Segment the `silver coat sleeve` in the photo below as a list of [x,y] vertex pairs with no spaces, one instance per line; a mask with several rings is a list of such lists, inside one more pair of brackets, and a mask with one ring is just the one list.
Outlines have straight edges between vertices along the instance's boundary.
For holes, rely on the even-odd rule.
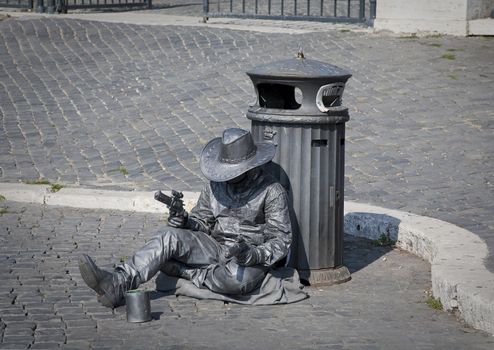
[[274,264],[285,257],[287,255],[292,239],[291,224],[289,214],[287,195],[283,187],[278,182],[272,186],[272,190],[268,192],[265,203],[265,208],[264,212],[265,216],[264,243],[258,246],[264,251],[266,258],[265,265],[269,266]]

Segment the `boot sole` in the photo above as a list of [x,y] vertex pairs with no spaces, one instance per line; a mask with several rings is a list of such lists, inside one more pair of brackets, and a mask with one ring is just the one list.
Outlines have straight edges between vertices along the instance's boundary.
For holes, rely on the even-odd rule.
[[96,278],[96,274],[94,272],[97,268],[97,267],[89,256],[83,254],[79,259],[79,268],[81,276],[84,281],[87,285],[89,287],[93,290],[100,295],[105,293],[99,288],[99,284]]
[[98,296],[98,301],[104,306],[112,309],[116,307],[118,305],[116,305],[108,299],[106,295],[103,294]]

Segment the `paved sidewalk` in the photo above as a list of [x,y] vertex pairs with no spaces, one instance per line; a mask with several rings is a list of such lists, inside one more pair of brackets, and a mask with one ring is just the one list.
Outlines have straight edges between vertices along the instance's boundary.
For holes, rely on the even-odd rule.
[[[244,71],[255,65],[292,56],[302,45],[308,57],[330,62],[352,71],[354,75],[345,91],[344,104],[350,107],[351,119],[347,126],[346,199],[417,213],[451,222],[478,234],[491,249],[485,266],[494,272],[494,210],[493,197],[494,95],[493,39],[440,37],[400,38],[372,34],[359,28],[298,23],[282,24],[250,21],[220,20],[204,25],[192,18],[163,16],[156,12],[120,13],[97,14],[81,13],[69,16],[24,16],[0,21],[0,182],[32,182],[40,178],[66,185],[98,188],[150,190],[160,188],[198,191],[204,182],[198,167],[198,156],[205,142],[230,126],[250,127],[244,114],[255,93]],[[448,345],[466,348],[466,335],[437,339],[427,332],[448,333],[434,327],[450,327],[442,317],[438,326],[425,314],[412,316],[421,326],[412,324],[410,335],[402,332],[410,328],[399,300],[391,305],[389,314],[382,314],[391,298],[385,293],[402,288],[393,283],[418,282],[408,275],[399,275],[373,294],[355,295],[356,309],[340,315],[331,304],[310,304],[318,310],[329,310],[324,321],[348,339],[362,338],[355,328],[371,327],[362,344],[336,338],[335,343],[319,344],[318,337],[334,339],[326,328],[315,337],[312,328],[318,329],[317,317],[308,316],[307,332],[298,336],[292,325],[274,315],[278,307],[258,317],[282,326],[290,335],[286,344],[319,347],[395,348],[398,343],[412,348]],[[8,203],[14,214],[4,213],[0,229],[19,223],[8,236],[0,235],[0,239],[15,246],[1,257],[23,256],[28,240],[16,241],[21,236],[36,237],[39,226],[43,234],[56,234],[49,240],[63,239],[63,245],[93,249],[94,237],[79,244],[75,237],[61,236],[89,218],[89,227],[98,228],[98,213],[71,209],[51,209],[29,206],[24,216],[19,204]],[[23,305],[19,320],[31,314],[19,296],[25,291],[27,300],[58,302],[57,290],[52,301],[31,287],[41,279],[51,292],[50,274],[40,279],[41,271],[34,280],[7,279],[17,287],[5,287],[7,304]],[[195,316],[169,332],[168,324],[149,328],[172,336],[186,334],[199,340],[211,319],[194,324],[202,307],[189,300]],[[87,347],[87,341],[103,346],[109,345],[94,333],[94,322],[70,333],[71,325],[59,323],[62,311],[51,309],[65,335],[78,346]],[[79,309],[93,299],[87,294],[78,300],[77,275],[74,271],[75,250],[61,249],[68,257],[70,282],[63,297],[72,298]],[[322,297],[338,300],[338,295],[368,290],[366,285],[355,283],[328,289]],[[118,222],[128,215],[136,224],[153,216],[112,213],[108,229],[117,236]],[[362,280],[372,284],[384,266],[368,270],[382,260],[358,270],[372,274]],[[105,334],[119,335],[96,317],[83,308],[86,318],[92,319]],[[99,242],[106,249],[100,257],[108,257],[130,249]],[[191,347],[200,346],[193,340],[186,344],[167,338],[162,343]],[[20,334],[10,334],[9,341],[23,340],[28,331],[21,326]],[[25,220],[42,220],[33,223],[35,235],[21,224]],[[233,317],[245,323],[255,315]],[[175,309],[165,297],[161,307]],[[19,266],[30,273],[33,262]],[[112,317],[126,325],[121,312]],[[475,338],[471,344],[489,345]],[[144,240],[134,235],[136,247]],[[335,325],[338,315],[348,316]],[[228,325],[218,323],[218,333]],[[416,262],[406,260],[408,267],[413,268]],[[412,293],[418,285],[405,287]],[[212,311],[223,315],[223,307]],[[247,340],[252,334],[242,332]]]
[[91,291],[83,284],[77,269],[77,256],[83,252],[91,252],[100,264],[110,265],[126,258],[165,224],[162,215],[72,209],[38,205],[27,205],[5,201],[1,203],[0,246],[0,349],[15,349],[29,347],[33,349],[53,349],[59,346],[68,349],[156,348],[191,349],[397,349],[493,349],[494,337],[460,324],[453,315],[434,310],[425,304],[430,286],[429,265],[422,260],[400,250],[374,246],[366,240],[346,236],[345,259],[354,277],[350,282],[329,288],[310,289],[310,299],[288,306],[264,307],[248,307],[212,301],[199,301],[188,298],[154,294],[152,302],[153,322],[142,324],[130,324],[125,321],[125,308],[118,308],[114,312],[99,305]]
[[492,88],[494,81],[494,47],[492,39],[443,37],[397,38],[338,30],[300,34],[263,33],[206,27],[148,26],[81,21],[57,16],[35,19],[30,16],[0,21],[0,116],[0,181],[32,181],[41,177],[61,184],[126,189],[175,188],[185,190],[199,190],[203,182],[197,163],[202,146],[228,126],[250,127],[244,114],[255,93],[244,71],[255,65],[292,56],[301,44],[307,57],[330,62],[353,72],[343,103],[350,107],[351,119],[347,126],[346,198],[430,216],[451,222],[474,232],[487,242],[492,252],[486,266],[494,271],[493,247],[494,243],[493,138],[494,102]]

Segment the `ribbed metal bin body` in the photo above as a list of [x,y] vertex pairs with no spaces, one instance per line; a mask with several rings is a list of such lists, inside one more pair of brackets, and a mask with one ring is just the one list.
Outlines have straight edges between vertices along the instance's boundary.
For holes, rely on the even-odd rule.
[[[254,139],[260,142],[274,142],[277,146],[277,151],[270,170],[280,181],[287,188],[293,210],[292,220],[297,220],[293,224],[295,241],[292,246],[289,264],[301,271],[306,270],[333,268],[343,265],[343,245],[344,151],[345,129],[344,124],[298,124],[276,123],[254,120],[252,122],[252,132]],[[273,139],[266,139],[265,135],[273,135]]]
[[246,115],[251,121],[251,131],[256,142],[271,142],[277,145],[276,154],[269,169],[288,191],[290,203],[293,234],[294,238],[289,257],[289,265],[297,268],[302,278],[312,284],[322,284],[341,283],[351,278],[348,270],[343,264],[344,178],[345,123],[349,120],[348,109],[341,105],[344,87],[351,74],[344,70],[326,63],[302,58],[297,58],[275,62],[257,67],[247,72],[253,83],[257,94],[257,100],[248,110]]

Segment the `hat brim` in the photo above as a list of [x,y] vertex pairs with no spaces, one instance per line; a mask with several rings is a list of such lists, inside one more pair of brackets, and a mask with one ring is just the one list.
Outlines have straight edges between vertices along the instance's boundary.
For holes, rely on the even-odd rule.
[[200,161],[201,170],[205,177],[212,181],[219,182],[229,181],[256,167],[267,163],[272,160],[276,152],[276,145],[269,143],[256,143],[257,150],[255,156],[239,163],[233,164],[221,162],[219,158],[222,139],[223,138],[219,137],[210,141],[204,148],[201,154]]

